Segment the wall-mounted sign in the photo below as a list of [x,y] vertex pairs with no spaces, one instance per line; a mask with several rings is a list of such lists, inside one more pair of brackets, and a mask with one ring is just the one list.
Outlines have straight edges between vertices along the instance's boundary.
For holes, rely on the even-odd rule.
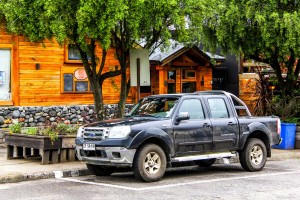
[[77,69],[74,73],[75,78],[78,80],[84,80],[88,77],[87,76],[85,69]]
[[0,71],[0,85],[5,85],[5,72],[4,71]]
[[136,49],[130,51],[130,76],[131,86],[137,86],[137,58],[141,59],[140,60],[140,86],[150,86],[150,72],[149,55],[149,51],[144,49]]

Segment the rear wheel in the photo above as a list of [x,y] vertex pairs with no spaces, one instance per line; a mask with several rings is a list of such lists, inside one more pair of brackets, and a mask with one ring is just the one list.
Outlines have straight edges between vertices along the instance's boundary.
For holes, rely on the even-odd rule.
[[133,166],[133,172],[136,178],[148,182],[152,182],[160,180],[163,176],[165,172],[166,166],[166,156],[162,148],[155,144],[146,144],[146,145],[142,147],[137,151]]
[[258,171],[262,170],[265,165],[267,158],[267,153],[265,145],[260,139],[254,138],[250,138],[247,142],[244,148],[239,154],[241,166],[242,166],[244,170],[249,171]]
[[86,164],[87,167],[91,173],[97,176],[108,176],[112,174],[114,172],[114,168],[110,167],[96,165],[90,164]]
[[196,160],[195,162],[198,166],[203,167],[209,167],[213,165],[215,163],[216,159],[207,159],[205,160]]

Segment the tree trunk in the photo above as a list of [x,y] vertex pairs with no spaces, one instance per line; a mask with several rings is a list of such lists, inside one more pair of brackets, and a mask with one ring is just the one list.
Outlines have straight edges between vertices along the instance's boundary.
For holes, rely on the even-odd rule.
[[[102,89],[102,84],[98,82],[100,81],[96,79],[92,79],[94,80],[91,80],[93,87],[93,88],[94,106],[96,118],[97,121],[100,121],[105,120],[105,113],[103,100]],[[94,87],[95,86],[97,87]]]
[[126,69],[125,71],[121,73],[121,85],[120,98],[118,104],[118,106],[117,117],[120,118],[124,117],[126,101],[127,101],[128,92],[127,91],[127,84]]

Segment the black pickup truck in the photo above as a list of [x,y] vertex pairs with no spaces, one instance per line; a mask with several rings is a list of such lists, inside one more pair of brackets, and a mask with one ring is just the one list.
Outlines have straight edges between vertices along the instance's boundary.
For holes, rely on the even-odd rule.
[[245,103],[232,94],[221,91],[208,91],[185,94],[154,95],[145,98],[135,105],[131,112],[124,118],[98,122],[86,125],[79,128],[76,140],[76,152],[79,159],[86,162],[88,168],[93,174],[101,176],[109,175],[122,167],[132,169],[136,178],[149,182],[161,180],[167,167],[172,167],[173,163],[192,161],[200,166],[209,167],[218,159],[229,158],[238,154],[242,167],[248,171],[259,171],[264,167],[267,157],[271,157],[271,145],[280,144],[280,119],[274,116],[268,117],[252,117]]

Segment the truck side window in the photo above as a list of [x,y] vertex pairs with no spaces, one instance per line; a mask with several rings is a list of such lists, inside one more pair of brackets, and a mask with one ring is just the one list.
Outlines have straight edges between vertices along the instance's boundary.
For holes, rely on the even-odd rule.
[[204,115],[202,105],[199,99],[187,99],[183,101],[179,110],[179,112],[188,112],[190,116],[190,119],[204,119]]
[[213,118],[229,118],[229,116],[228,112],[224,99],[220,98],[210,98],[212,99],[208,99],[208,101],[212,117]]

